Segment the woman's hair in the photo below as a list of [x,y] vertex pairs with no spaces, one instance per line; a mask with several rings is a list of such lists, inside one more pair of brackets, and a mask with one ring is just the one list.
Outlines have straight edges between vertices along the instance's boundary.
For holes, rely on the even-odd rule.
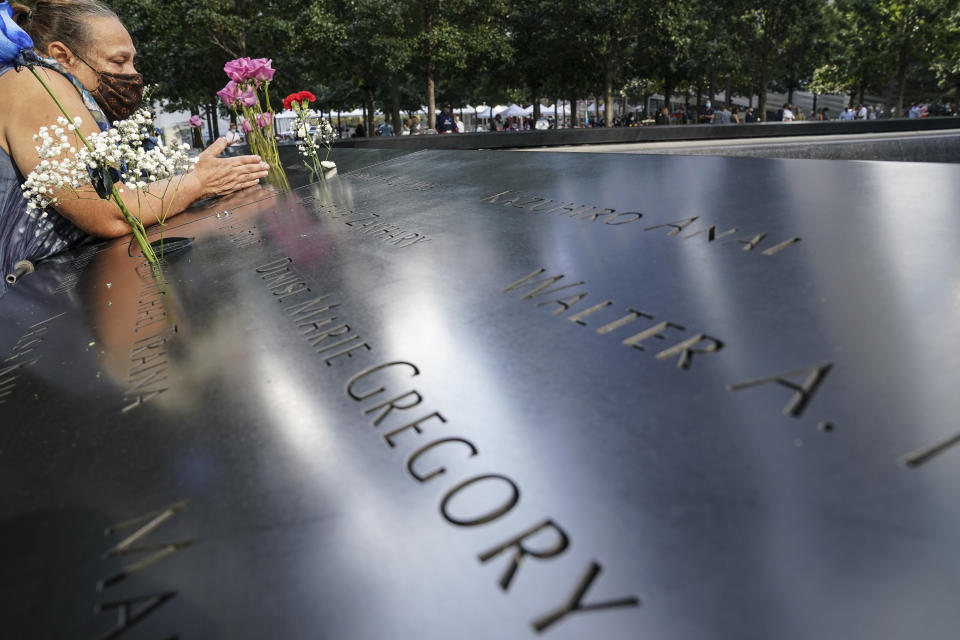
[[53,42],[60,41],[75,53],[86,54],[92,46],[88,22],[89,18],[104,17],[117,18],[116,14],[99,0],[37,0],[33,10],[26,6],[15,3],[11,5],[14,19],[32,38],[35,46],[41,53],[46,54],[48,46]]

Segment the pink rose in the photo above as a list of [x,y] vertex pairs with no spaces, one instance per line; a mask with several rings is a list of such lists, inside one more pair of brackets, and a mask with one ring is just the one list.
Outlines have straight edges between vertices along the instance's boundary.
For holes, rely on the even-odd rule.
[[244,57],[227,62],[224,66],[224,70],[230,79],[239,83],[249,79],[250,58]]
[[248,134],[252,131],[252,127],[249,121],[245,120],[244,119],[241,123],[241,129],[244,134]]
[[240,98],[240,91],[235,81],[230,80],[224,88],[217,92],[217,95],[226,106],[231,107],[235,106]]
[[275,71],[272,67],[272,60],[265,58],[251,59],[247,70],[248,74],[248,78],[252,79],[258,82],[267,82],[273,79]]
[[192,115],[189,120],[189,125],[194,128],[198,128],[202,126],[202,121],[199,115]]
[[269,127],[272,123],[273,118],[273,114],[269,112],[263,113],[263,127]]
[[257,100],[256,93],[254,88],[250,87],[242,92],[240,95],[240,100],[244,106],[251,107],[257,104]]

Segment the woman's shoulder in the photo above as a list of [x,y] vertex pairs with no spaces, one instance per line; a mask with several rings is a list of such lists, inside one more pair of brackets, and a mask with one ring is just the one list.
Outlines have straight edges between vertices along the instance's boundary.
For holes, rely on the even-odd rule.
[[[43,86],[29,69],[22,68],[18,71],[10,70],[0,76],[0,94],[2,98],[3,109],[0,109],[0,118],[14,116],[19,112],[26,110],[32,113],[37,110],[55,112],[59,111],[56,104],[49,96]],[[69,80],[61,74],[44,68],[36,69],[57,96],[64,101],[80,100],[79,93]]]
[[[22,67],[19,71],[10,70],[0,77],[0,131],[8,135],[14,126],[28,124],[32,129],[36,123],[52,124],[61,113],[56,103],[49,95],[44,87],[31,71]],[[37,68],[37,72],[67,109],[77,115],[88,115],[80,95],[69,79],[57,72],[44,68]]]

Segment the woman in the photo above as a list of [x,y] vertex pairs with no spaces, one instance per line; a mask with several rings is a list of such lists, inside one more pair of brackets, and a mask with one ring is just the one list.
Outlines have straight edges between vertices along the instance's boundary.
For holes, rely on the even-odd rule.
[[[0,64],[0,276],[11,272],[14,264],[21,260],[38,261],[83,241],[90,235],[111,239],[131,232],[118,207],[97,197],[92,186],[78,198],[68,195],[43,217],[28,211],[19,186],[40,162],[32,137],[43,126],[53,126],[62,113],[37,79],[28,70],[13,71],[11,66]],[[12,5],[13,20],[32,37],[36,51],[46,62],[38,70],[70,115],[81,118],[80,130],[87,134],[98,132],[110,122],[127,117],[141,105],[143,82],[134,65],[135,49],[128,33],[114,13],[97,0],[38,0],[33,11],[22,5]],[[267,173],[267,167],[257,155],[218,159],[228,142],[222,137],[201,154],[195,169],[181,179],[167,217],[178,214],[198,198],[221,195],[256,185]],[[157,222],[157,213],[146,205],[139,207],[135,193],[125,194],[127,207],[147,225]],[[163,192],[164,184],[156,184],[157,193]]]

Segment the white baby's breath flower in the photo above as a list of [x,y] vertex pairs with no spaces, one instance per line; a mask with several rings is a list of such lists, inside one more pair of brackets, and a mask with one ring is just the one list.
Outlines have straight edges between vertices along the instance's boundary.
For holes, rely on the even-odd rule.
[[[44,209],[59,202],[58,195],[74,194],[91,184],[88,169],[109,168],[120,174],[119,192],[124,193],[123,184],[131,191],[146,188],[150,183],[184,174],[192,169],[197,160],[188,155],[189,145],[174,144],[169,147],[158,146],[147,150],[143,146],[153,130],[152,116],[144,108],[126,120],[114,122],[114,128],[87,136],[88,145],[69,144],[70,136],[77,137],[76,127],[65,118],[58,118],[58,125],[41,127],[33,137],[40,162],[21,187],[29,210]],[[75,117],[74,122],[78,127],[82,121]]]

